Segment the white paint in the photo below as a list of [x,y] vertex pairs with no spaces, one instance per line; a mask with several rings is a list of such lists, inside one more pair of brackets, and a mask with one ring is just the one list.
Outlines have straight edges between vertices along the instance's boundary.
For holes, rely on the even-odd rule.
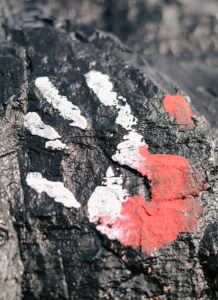
[[55,130],[55,129],[50,126],[43,123],[40,117],[37,113],[33,112],[28,112],[24,117],[24,126],[30,131],[32,135],[36,135],[44,138],[52,140],[52,139],[56,139],[61,137]]
[[59,92],[55,87],[50,81],[48,77],[40,77],[35,80],[35,84],[42,94],[46,99],[54,108],[58,110],[61,116],[65,119],[69,120],[73,120],[74,122],[69,125],[79,127],[85,129],[87,125],[87,123],[86,119],[82,116],[81,117],[81,112],[79,108],[71,103],[72,102],[68,101],[66,96],[63,96],[59,95]]
[[46,149],[50,147],[53,150],[69,149],[69,147],[65,146],[67,145],[63,143],[59,140],[55,140],[53,141],[49,141],[45,143],[45,147]]
[[126,98],[125,98],[121,95],[120,95],[116,98],[125,102],[126,102]]
[[123,218],[120,214],[122,208],[122,204],[126,201],[126,197],[128,196],[126,192],[122,187],[123,180],[122,177],[115,177],[113,171],[111,167],[109,167],[106,174],[110,177],[104,177],[105,182],[102,183],[102,186],[98,186],[93,193],[90,198],[88,202],[88,214],[90,222],[94,222],[98,221],[102,217],[118,217]]
[[111,166],[110,166],[107,171],[106,174],[107,179],[108,178],[113,177],[115,176],[114,172]]
[[133,125],[136,125],[138,120],[138,119],[133,116],[131,112],[131,108],[130,108],[129,104],[125,103],[125,104],[126,105],[117,107],[118,109],[118,117],[116,119],[116,123],[121,125],[121,126],[127,130],[131,130]]
[[118,111],[118,116],[116,119],[116,123],[121,125],[121,126],[127,130],[131,130],[132,126],[137,124],[138,119],[134,117],[131,112],[131,109],[128,103],[126,103],[123,105],[118,104],[120,103],[119,99],[125,101],[123,97],[119,95],[117,97],[117,93],[113,91],[113,85],[110,81],[110,79],[108,75],[103,74],[100,72],[93,70],[92,70],[85,74],[86,81],[89,88],[93,90],[95,94],[96,94],[103,105],[108,106],[115,106]]
[[[118,110],[118,115],[116,119],[116,123],[121,125],[124,128],[130,132],[123,137],[124,141],[118,144],[116,154],[112,155],[112,159],[122,165],[126,165],[134,169],[138,170],[139,165],[146,163],[146,159],[141,156],[139,152],[139,146],[146,146],[142,136],[132,127],[137,124],[138,120],[132,115],[130,106],[120,94],[117,98],[116,92],[112,91],[113,87],[112,83],[110,81],[108,76],[96,71],[91,71],[85,75],[87,84],[94,92],[98,97],[102,104],[106,106],[113,106]],[[129,234],[125,228],[118,228],[111,231],[107,225],[110,224],[112,225],[117,218],[122,219],[127,217],[122,215],[121,214],[123,204],[128,198],[127,192],[122,187],[123,181],[122,177],[115,177],[112,167],[109,167],[106,174],[105,181],[102,185],[97,187],[91,196],[88,202],[88,214],[90,222],[96,222],[100,219],[103,218],[100,225],[96,227],[99,231],[107,235],[109,239],[119,239],[120,235],[125,234]]]
[[126,165],[132,168],[137,170],[139,165],[144,162],[145,162],[145,158],[142,157],[139,152],[139,146],[143,146],[147,145],[143,141],[143,137],[135,131],[133,129],[130,133],[122,138],[126,141],[124,141],[119,144],[118,143],[116,154],[112,155],[112,159],[122,165]]
[[[137,170],[138,164],[144,160],[139,153],[138,146],[144,146],[143,137],[134,130],[132,126],[137,124],[138,119],[133,116],[129,104],[125,102],[127,100],[121,95],[117,96],[117,93],[113,91],[113,84],[109,81],[109,76],[97,71],[92,70],[85,75],[87,84],[94,92],[98,97],[102,104],[106,106],[115,106],[118,112],[118,115],[115,122],[130,132],[124,137],[125,141],[120,143],[117,147],[117,151],[115,155],[111,156],[113,160],[120,163],[122,165],[126,165],[132,168]],[[126,103],[119,105],[121,100]]]
[[113,84],[109,81],[109,76],[100,72],[93,70],[92,70],[85,74],[86,81],[89,88],[93,90],[94,92],[98,97],[102,104],[106,106],[117,106],[119,105],[119,101],[117,99],[117,93],[113,91]]
[[54,198],[55,201],[58,202],[62,203],[65,207],[69,208],[74,207],[74,208],[78,208],[81,206],[79,202],[75,199],[74,195],[66,188],[65,188],[63,183],[61,182],[53,182],[46,179],[42,177],[41,173],[35,172],[31,173],[27,173],[26,181],[27,185],[34,189],[36,192],[40,193],[45,192],[49,197]]

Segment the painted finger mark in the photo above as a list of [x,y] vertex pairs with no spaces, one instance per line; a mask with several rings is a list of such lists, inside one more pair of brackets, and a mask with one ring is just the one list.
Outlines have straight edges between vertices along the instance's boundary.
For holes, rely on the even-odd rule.
[[204,188],[203,181],[206,178],[197,171],[192,171],[188,162],[184,157],[179,156],[175,155],[171,155],[159,154],[153,155],[148,152],[148,146],[144,145],[139,147],[139,153],[144,159],[139,161],[138,167],[137,169],[142,175],[147,177],[151,182],[151,198],[152,202],[171,201],[177,199],[186,198],[190,196],[199,196],[199,194]]
[[45,143],[45,147],[46,149],[51,148],[53,149],[51,150],[56,150],[69,149],[65,143],[63,143],[59,140],[55,140],[53,141],[49,141]]
[[33,135],[39,136],[51,140],[45,143],[45,147],[46,149],[50,147],[53,151],[54,150],[68,149],[68,147],[57,138],[61,138],[61,137],[54,128],[53,128],[49,125],[44,124],[40,117],[37,113],[33,112],[28,112],[24,117],[24,125],[31,133]]
[[200,199],[189,198],[184,200],[178,200],[169,202],[165,201],[158,204],[153,204],[146,201],[141,194],[141,197],[135,196],[130,198],[122,204],[121,217],[114,218],[113,216],[101,217],[100,220],[101,224],[96,227],[102,233],[107,235],[110,240],[119,240],[122,245],[131,247],[134,249],[141,246],[141,251],[150,255],[156,249],[160,249],[177,239],[179,232],[191,232],[197,224],[199,220],[203,210],[200,206]]
[[[116,93],[112,91],[112,84],[109,80],[108,76],[95,71],[91,71],[85,75],[88,85],[95,93],[104,105],[112,105],[116,107],[118,111],[118,117],[115,121],[130,132],[123,137],[124,141],[118,144],[116,153],[111,157],[114,161],[127,166],[140,172],[143,176],[147,176],[151,186],[151,202],[147,202],[142,196],[125,197],[119,197],[115,191],[113,184],[110,188],[111,196],[107,197],[110,192],[103,187],[97,187],[90,199],[88,203],[89,217],[90,222],[95,222],[100,220],[101,225],[96,226],[98,230],[107,235],[110,240],[119,240],[121,244],[130,246],[134,249],[140,246],[142,251],[151,254],[155,249],[159,249],[175,240],[180,232],[191,232],[195,227],[200,218],[202,211],[200,204],[199,194],[204,188],[203,182],[204,178],[199,172],[193,172],[187,160],[182,156],[159,154],[153,155],[149,153],[148,148],[141,135],[136,132],[132,127],[138,120],[134,118],[130,111],[131,118],[119,118],[119,113],[120,107]],[[180,96],[171,97],[169,94],[166,98],[166,108],[176,118],[177,122],[190,128],[195,127],[191,119],[192,114],[184,98]],[[106,209],[111,206],[114,209]],[[119,190],[123,191],[120,185]]]
[[[140,197],[136,196],[130,197],[121,202],[123,208],[119,211],[119,215],[109,214],[105,214],[104,208],[99,207],[98,214],[90,221],[94,221],[100,220],[101,224],[96,227],[102,233],[107,235],[109,239],[120,241],[122,245],[130,246],[134,249],[140,246],[142,251],[151,254],[155,249],[159,249],[175,240],[180,232],[191,232],[196,226],[203,211],[200,205],[200,198],[191,196],[198,196],[200,191],[204,189],[204,185],[202,182],[205,177],[191,171],[189,164],[185,158],[180,156],[162,155],[152,155],[147,151],[148,146],[139,146],[138,153],[141,158],[134,163],[138,165],[137,170],[149,179],[151,183],[151,202],[147,202],[142,195]],[[100,200],[99,195],[95,194],[96,200],[96,206]],[[114,201],[113,207],[117,204]]]
[[191,117],[193,117],[193,115],[184,97],[177,95],[172,96],[168,94],[165,96],[164,103],[164,107],[167,112],[169,112],[170,115],[175,118],[178,124],[185,125],[186,130],[187,129],[191,129],[195,126]]
[[45,98],[54,108],[58,110],[60,114],[64,119],[73,121],[74,122],[69,125],[78,127],[84,129],[87,127],[87,122],[85,118],[86,117],[81,116],[81,112],[79,108],[68,100],[66,96],[61,96],[56,88],[49,79],[48,77],[40,77],[35,80],[35,84]]
[[78,208],[81,206],[79,202],[75,199],[74,195],[66,188],[65,188],[63,183],[61,182],[56,182],[50,181],[42,177],[41,173],[37,172],[27,173],[26,182],[28,186],[29,186],[33,189],[38,193],[46,193],[49,197],[53,198],[56,202],[58,202],[62,203],[65,207],[70,208],[75,207],[73,208]]
[[122,209],[122,205],[127,199],[127,193],[122,187],[123,181],[122,177],[115,177],[112,168],[113,167],[109,167],[106,174],[106,177],[104,177],[104,181],[101,186],[96,187],[88,202],[88,208],[89,220],[92,222],[96,222],[101,217],[113,216],[115,218],[119,216]]
[[37,113],[33,112],[28,112],[24,117],[24,126],[30,131],[32,135],[36,135],[44,138],[53,140],[61,137],[55,130],[54,128],[53,128],[49,125],[44,124],[40,117]]
[[136,125],[138,120],[132,115],[131,110],[131,109],[128,103],[124,103],[124,105],[119,105],[119,100],[124,100],[122,101],[126,102],[126,99],[121,96],[118,96],[116,92],[112,91],[113,89],[113,84],[109,81],[109,76],[100,72],[93,70],[92,70],[86,74],[85,75],[86,81],[89,88],[93,90],[96,95],[97,95],[99,100],[106,106],[115,106],[118,112],[118,115],[115,122],[120,125],[127,130],[131,130],[133,125]]
[[[74,121],[75,122],[69,125],[80,127],[84,129],[86,126],[86,122],[85,118],[80,115],[80,111],[78,108],[68,101],[66,97],[60,96],[58,91],[49,80],[47,77],[41,77],[36,79],[35,83],[49,103],[51,103],[54,108],[58,109],[63,117]],[[81,205],[79,203],[71,192],[65,188],[63,182],[55,182],[49,181],[42,177],[41,173],[34,172],[27,174],[26,181],[27,185],[34,189],[36,192],[40,193],[44,192],[56,201],[62,203],[65,207],[69,208],[73,207],[78,209]],[[58,139],[61,137],[54,128],[49,125],[44,124],[39,115],[35,112],[28,112],[24,117],[24,126],[30,131],[32,135],[40,136],[49,140],[45,144],[46,149],[50,148],[53,150],[57,150],[68,149],[67,145],[63,143]]]

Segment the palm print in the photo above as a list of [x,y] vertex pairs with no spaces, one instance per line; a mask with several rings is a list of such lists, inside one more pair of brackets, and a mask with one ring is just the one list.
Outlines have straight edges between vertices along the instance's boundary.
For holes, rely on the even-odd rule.
[[[141,251],[149,254],[175,240],[180,232],[191,232],[196,226],[202,213],[202,209],[200,205],[199,193],[205,188],[203,184],[204,178],[197,170],[192,170],[188,162],[184,157],[176,155],[158,154],[153,155],[149,153],[149,148],[142,136],[135,128],[139,120],[133,116],[130,106],[125,98],[114,91],[109,76],[98,71],[92,70],[84,75],[88,86],[94,93],[105,107],[114,107],[117,111],[115,123],[120,125],[129,133],[123,136],[123,141],[117,145],[117,152],[110,158],[120,166],[126,166],[138,172],[149,180],[150,184],[151,198],[149,203],[141,194],[130,196],[123,186],[123,180],[122,175],[116,176],[112,164],[108,169],[101,186],[97,186],[88,201],[88,217],[90,222],[94,223],[100,221],[100,225],[96,227],[100,232],[107,235],[110,240],[119,240],[122,245],[130,246],[134,249],[141,246]],[[73,105],[65,96],[60,96],[58,91],[50,81],[48,77],[40,77],[35,80],[35,85],[43,96],[59,113],[64,119],[72,121],[71,126],[75,126],[85,130],[87,126],[87,121],[77,106]],[[80,203],[75,198],[72,192],[65,188],[63,183],[47,181],[39,172],[30,172],[26,178],[26,184],[39,193],[44,192],[57,202],[61,202],[66,207],[80,208]],[[38,114],[30,111],[24,118],[24,125],[31,133],[48,139],[44,147],[54,150],[67,149],[67,145],[60,140],[61,136],[49,125],[45,125]],[[163,104],[165,109],[176,121],[187,129],[192,129],[194,124],[191,118],[192,114],[185,99],[179,95],[174,96],[166,95]]]

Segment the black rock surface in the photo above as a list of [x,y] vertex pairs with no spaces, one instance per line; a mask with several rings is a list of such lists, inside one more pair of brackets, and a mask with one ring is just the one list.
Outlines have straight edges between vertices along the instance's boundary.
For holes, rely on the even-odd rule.
[[[12,15],[16,14],[25,7],[37,7],[43,12],[43,16],[48,23],[57,16],[73,18],[79,22],[91,25],[105,31],[111,32],[117,36],[136,52],[146,55],[151,54],[162,54],[171,58],[174,57],[188,60],[193,59],[197,59],[205,63],[210,66],[218,66],[218,61],[217,57],[218,49],[218,42],[217,38],[218,30],[218,4],[217,0],[126,0],[65,0],[61,1],[57,0],[32,0],[23,2],[23,0],[8,0],[7,3]],[[60,19],[57,26],[63,26]]]
[[214,137],[217,137],[218,119],[217,121],[218,109],[218,92],[217,87],[218,69],[216,68],[209,67],[199,62],[194,61],[190,62],[178,60],[171,60],[167,58],[160,55],[147,55],[146,59],[150,66],[153,71],[157,73],[161,73],[160,77],[168,77],[172,83],[178,86],[190,96],[195,107],[207,120],[212,128]]
[[217,286],[218,262],[217,258],[218,242],[217,237],[218,233],[217,228],[217,222],[213,222],[215,223],[211,223],[206,227],[199,249],[199,258],[200,256],[202,266],[209,285],[211,289],[215,292],[217,292]]
[[[190,98],[164,74],[154,69],[144,60],[113,36],[83,24],[77,24],[68,18],[45,18],[39,9],[30,9],[30,5],[21,3],[24,9],[20,12],[12,2],[2,3],[2,21],[4,28],[1,33],[0,64],[1,87],[0,91],[1,143],[0,154],[1,164],[0,249],[0,299],[21,299],[25,300],[46,299],[203,299],[217,299],[216,279],[217,269],[215,262],[211,271],[210,265],[217,255],[216,243],[217,197],[217,150],[216,137],[201,109],[201,98]],[[192,170],[198,170],[200,179],[204,177],[204,187],[200,194],[200,205],[203,209],[193,230],[181,231],[173,241],[149,253],[138,247],[134,249],[108,237],[95,228],[100,222],[89,222],[88,203],[96,188],[105,184],[101,181],[109,180],[108,169],[118,178],[122,178],[123,186],[131,198],[141,193],[147,202],[151,201],[151,181],[127,163],[121,164],[112,158],[129,129],[122,126],[125,118],[118,122],[119,111],[128,106],[134,118],[131,130],[141,135],[148,146],[150,154],[181,156],[187,160]],[[87,74],[93,70],[109,76],[113,90],[118,94],[113,105],[104,105],[87,83]],[[164,108],[164,99],[167,94],[184,96],[193,114],[191,128],[178,123]],[[57,196],[59,190],[65,193],[67,188],[81,206],[76,208],[64,206]],[[59,138],[60,142],[55,149],[45,143]],[[69,114],[73,110],[77,118],[70,119]],[[50,86],[50,92],[46,92],[43,82]],[[64,104],[60,101],[69,101],[63,112]],[[59,183],[55,192],[53,188],[55,182]],[[198,197],[194,194],[190,194],[193,201]],[[52,104],[51,97],[58,100]],[[77,120],[79,125],[71,126]],[[42,184],[35,184],[39,178]],[[212,125],[216,126],[214,117]]]
[[[217,0],[211,0],[206,2],[202,0],[178,0],[174,1],[168,0],[122,0],[118,1],[112,0],[66,0],[62,1],[58,0],[29,1],[23,2],[23,0],[10,0],[4,5],[3,14],[7,16],[7,21],[12,19],[12,17],[25,8],[31,9],[35,8],[41,11],[40,18],[32,21],[39,26],[42,22],[48,26],[53,25],[60,30],[66,30],[66,22],[78,24],[80,23],[87,24],[100,29],[114,34],[120,38],[123,42],[136,52],[143,56],[154,68],[168,76],[176,84],[189,95],[199,112],[204,115],[213,128],[217,128],[217,100],[218,96],[217,87],[218,61],[217,57],[218,51],[218,4]],[[16,18],[15,27],[19,26],[19,18]],[[26,25],[30,23],[27,16],[24,21]],[[77,35],[81,35],[81,29],[78,28]],[[1,21],[4,22],[4,16]]]

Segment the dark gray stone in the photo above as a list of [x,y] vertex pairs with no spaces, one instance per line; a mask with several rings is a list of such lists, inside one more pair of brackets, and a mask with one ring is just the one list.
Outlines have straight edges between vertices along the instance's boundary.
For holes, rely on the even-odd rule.
[[[44,17],[38,8],[43,7],[43,2],[36,3],[21,3],[22,12],[16,15],[17,4],[2,2],[4,9],[5,27],[0,50],[0,65],[1,87],[0,110],[1,124],[0,147],[2,172],[1,183],[2,218],[0,238],[2,255],[1,266],[1,295],[2,299],[21,299],[25,300],[46,299],[155,299],[154,297],[161,299],[217,299],[217,292],[207,270],[210,272],[210,254],[216,242],[216,232],[210,240],[210,228],[217,218],[217,148],[211,127],[200,110],[201,106],[196,97],[189,105],[193,113],[194,128],[188,131],[164,110],[163,101],[166,93],[181,95],[189,101],[187,95],[166,76],[154,69],[141,57],[135,54],[112,35],[65,18]],[[87,204],[96,187],[100,186],[109,166],[113,166],[116,177],[122,174],[125,188],[132,197],[139,192],[150,202],[150,188],[148,179],[126,165],[122,166],[111,159],[128,131],[120,125],[115,123],[118,113],[115,107],[103,106],[94,92],[88,87],[84,75],[91,70],[96,70],[108,75],[117,94],[125,97],[134,115],[138,120],[135,130],[143,136],[151,154],[162,154],[179,155],[185,157],[192,168],[205,175],[205,190],[200,194],[201,205],[204,210],[202,218],[197,227],[190,233],[179,233],[177,239],[150,255],[143,253],[139,247],[135,250],[122,244],[116,240],[110,240],[96,229],[96,223],[90,223],[88,217]],[[35,80],[46,75],[59,92],[79,108],[88,123],[87,129],[72,127],[45,98],[36,87]],[[79,209],[66,207],[45,193],[39,193],[27,185],[26,177],[31,172],[40,172],[45,179],[54,182],[63,182],[65,187],[72,192],[81,205]],[[52,126],[69,148],[60,150],[45,148],[46,138],[32,134],[23,124],[26,113],[37,113],[46,125]],[[217,276],[216,264],[212,263],[212,272]],[[207,267],[202,263],[202,255],[206,255]],[[122,97],[120,107],[125,105]],[[37,7],[30,9],[32,4]],[[9,266],[5,272],[5,266]]]

